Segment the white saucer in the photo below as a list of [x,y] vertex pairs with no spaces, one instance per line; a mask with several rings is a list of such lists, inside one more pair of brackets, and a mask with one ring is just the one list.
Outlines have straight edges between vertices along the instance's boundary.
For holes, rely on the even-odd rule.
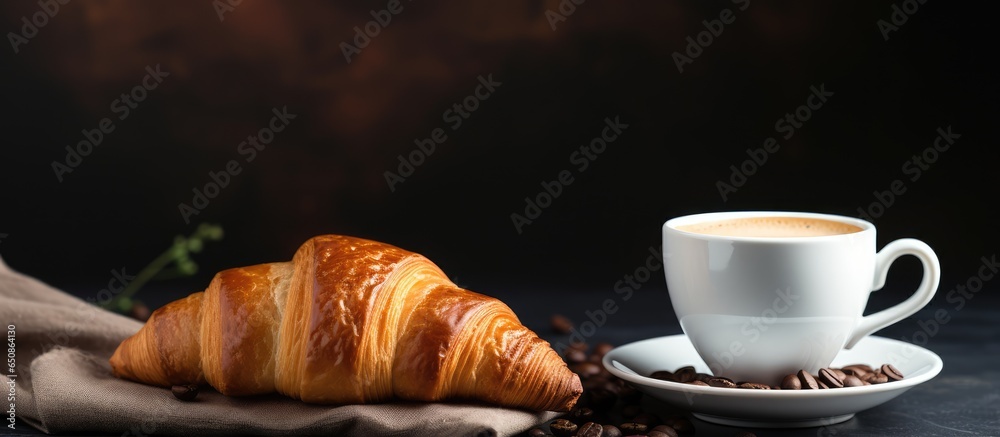
[[658,370],[674,370],[692,364],[698,372],[711,373],[685,335],[674,335],[640,341],[617,347],[604,356],[603,363],[609,372],[633,385],[641,391],[674,407],[691,412],[695,417],[710,422],[731,426],[781,428],[824,426],[849,420],[855,413],[877,406],[934,377],[941,371],[943,364],[939,356],[928,350],[908,343],[881,337],[869,336],[860,341],[852,350],[842,350],[830,366],[835,367],[859,363],[875,366],[888,363],[897,367],[906,378],[900,381],[858,387],[818,390],[760,390],[708,387],[659,380],[644,376]]

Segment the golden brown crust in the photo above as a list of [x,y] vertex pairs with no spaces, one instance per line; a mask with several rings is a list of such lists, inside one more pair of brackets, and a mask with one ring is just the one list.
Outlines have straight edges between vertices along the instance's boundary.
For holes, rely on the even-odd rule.
[[[278,342],[274,321],[281,319],[274,296],[281,290],[274,278],[286,276],[290,271],[289,263],[273,263],[226,270],[218,273],[209,286],[204,303],[205,312],[219,317],[206,317],[202,323],[202,329],[206,331],[202,345],[202,364],[207,382],[225,395],[242,395],[273,392],[274,388],[275,347]],[[221,331],[221,336],[210,334]]]
[[539,410],[569,411],[583,391],[579,380],[545,341],[521,324],[514,313],[499,300],[459,288],[425,257],[383,243],[338,235],[315,236],[300,247],[290,263],[273,263],[228,270],[218,273],[204,293],[198,293],[159,309],[138,333],[121,344],[110,362],[116,376],[155,385],[207,382],[225,395],[244,395],[277,392],[312,403],[345,404],[380,402],[396,399],[427,401],[468,400]]
[[205,293],[197,292],[187,297],[170,303],[154,312],[137,334],[123,341],[109,361],[115,376],[162,386],[186,383],[204,383],[200,362],[200,324],[195,322],[201,319],[202,299]]
[[[386,389],[385,384],[374,385],[374,370],[383,367],[379,360],[389,360],[393,357],[370,353],[366,349],[382,341],[395,341],[390,338],[376,339],[386,332],[383,305],[377,306],[379,291],[387,286],[386,279],[396,266],[408,254],[400,249],[372,241],[339,236],[323,236],[312,239],[312,253],[317,273],[300,281],[313,286],[309,296],[312,310],[305,347],[308,352],[303,373],[305,383],[301,388],[301,399],[308,402],[325,403],[359,403],[383,401],[391,397],[392,392]],[[386,294],[396,290],[385,289]]]

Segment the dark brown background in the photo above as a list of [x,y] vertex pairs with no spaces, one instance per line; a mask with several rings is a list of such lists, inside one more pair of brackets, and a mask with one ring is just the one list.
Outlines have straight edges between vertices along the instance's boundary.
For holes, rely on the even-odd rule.
[[[223,224],[227,237],[196,257],[202,269],[194,279],[161,285],[195,292],[220,268],[289,259],[298,244],[316,233],[343,233],[386,241],[427,255],[464,286],[501,296],[525,290],[607,289],[642,263],[650,246],[660,245],[660,225],[670,217],[693,212],[739,209],[808,210],[853,215],[899,177],[903,163],[933,143],[936,128],[950,125],[963,137],[877,219],[880,246],[904,235],[923,239],[940,252],[946,288],[974,274],[981,256],[995,253],[999,240],[991,205],[995,198],[997,74],[987,67],[996,51],[990,15],[964,5],[929,0],[885,42],[875,22],[890,18],[892,2],[754,2],[681,74],[670,57],[724,8],[737,8],[730,2],[602,2],[590,0],[552,31],[544,12],[558,8],[557,1],[475,2],[403,2],[403,11],[348,65],[339,49],[384,1],[352,6],[322,2],[244,2],[220,21],[210,1],[70,2],[16,54],[9,46],[0,47],[3,137],[0,159],[0,252],[11,266],[59,286],[97,292],[117,267],[134,273],[196,223],[185,224],[177,208],[232,158],[241,139],[267,125],[271,108],[285,106],[298,117],[195,219]],[[509,216],[570,165],[569,154],[599,133],[605,117],[618,115],[630,128],[520,235]],[[805,102],[810,86],[822,84],[835,94],[818,112],[736,193],[723,203],[715,184],[774,132],[774,121]],[[49,165],[111,113],[108,104],[141,81],[146,66],[158,64],[171,75],[60,184]],[[405,182],[390,191],[383,174],[435,128],[448,126],[441,113],[473,91],[479,75],[491,75],[503,85]],[[20,32],[21,18],[40,10],[33,1],[0,4],[0,32]],[[916,282],[915,261],[905,259],[894,273],[903,294]],[[651,292],[665,288],[659,275]]]

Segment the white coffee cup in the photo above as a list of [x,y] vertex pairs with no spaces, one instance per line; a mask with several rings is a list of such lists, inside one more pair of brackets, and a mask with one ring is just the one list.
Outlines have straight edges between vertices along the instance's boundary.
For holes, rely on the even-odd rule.
[[[669,296],[682,328],[714,375],[778,385],[782,376],[804,369],[814,374],[830,364],[840,350],[853,347],[860,339],[917,312],[933,298],[940,279],[940,264],[931,247],[913,238],[893,241],[876,254],[876,228],[872,223],[855,218],[815,213],[768,211],[744,211],[688,215],[671,219],[663,225],[663,253]],[[901,255],[914,255],[922,262],[925,274],[916,292],[900,304],[867,316],[862,316],[870,293],[883,287],[890,264]]]

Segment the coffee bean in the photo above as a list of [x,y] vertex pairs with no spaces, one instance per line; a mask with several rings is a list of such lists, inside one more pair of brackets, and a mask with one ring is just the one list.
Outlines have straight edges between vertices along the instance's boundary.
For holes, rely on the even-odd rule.
[[693,366],[687,366],[682,368],[681,368],[674,372],[674,380],[677,382],[686,383],[696,379],[696,372]]
[[602,425],[592,422],[587,422],[579,427],[576,433],[576,436],[585,437],[602,437],[603,429]]
[[603,425],[603,431],[601,437],[623,437],[623,433],[619,429],[618,427],[611,425]]
[[781,383],[781,389],[790,390],[800,390],[802,387],[801,381],[796,374],[789,374],[784,377]]
[[691,421],[685,418],[680,418],[673,421],[671,425],[679,434],[690,434],[695,432],[695,428]]
[[840,369],[832,368],[828,369],[831,370],[838,378],[842,380],[847,376],[845,372],[844,372]]
[[868,365],[864,364],[852,364],[850,365],[842,366],[842,369],[846,369],[859,370],[865,373],[872,373],[875,369]]
[[817,381],[813,375],[804,370],[800,370],[797,374],[797,376],[800,381],[801,389],[819,389],[820,387]]
[[557,419],[552,422],[549,425],[550,430],[557,436],[564,437],[570,437],[574,435],[578,429],[578,425],[568,420],[564,419]]
[[848,376],[855,376],[860,379],[869,374],[870,372],[857,368],[843,368],[843,373]]
[[129,315],[133,318],[144,322],[148,320],[151,314],[149,307],[142,303],[137,301],[133,301],[132,307],[129,311]]
[[196,385],[174,385],[171,390],[174,396],[178,399],[184,401],[193,401],[197,396],[200,388]]
[[651,373],[648,377],[655,379],[669,381],[675,381],[675,377],[674,373],[666,370],[662,370]]
[[898,381],[904,379],[903,375],[897,368],[890,364],[886,363],[881,366],[881,373],[886,376],[889,381]]
[[786,375],[778,386],[771,386],[766,384],[748,381],[735,382],[730,378],[695,372],[693,365],[682,367],[673,372],[664,370],[655,372],[649,376],[656,379],[686,383],[690,385],[764,390],[836,389],[836,388],[866,386],[904,379],[901,371],[890,364],[884,364],[877,369],[863,364],[854,364],[840,368],[829,367],[820,369],[816,376],[803,369],[794,374]]
[[844,385],[843,381],[835,372],[828,368],[823,368],[819,370],[819,375],[820,381],[824,384],[829,388],[842,388]]
[[648,431],[646,435],[649,437],[678,437],[677,431],[670,427],[663,426],[665,427],[657,427],[652,430]]
[[545,431],[540,428],[535,427],[537,428],[532,428],[528,433],[528,437],[544,437],[552,435],[545,432]]
[[594,412],[591,408],[584,407],[580,408],[576,408],[570,412],[569,416],[569,420],[573,421],[574,423],[581,424],[591,421],[594,414]]
[[618,427],[622,433],[626,435],[645,434],[649,428],[647,425],[639,423],[631,422],[626,422],[628,423],[623,423]]
[[567,348],[564,354],[563,358],[567,363],[572,364],[581,363],[587,361],[587,355],[584,351],[577,349]]
[[756,434],[753,433],[748,431],[741,431],[734,436],[737,437],[757,437]]
[[770,390],[770,386],[764,384],[752,382],[743,382],[739,384],[738,383],[737,387],[743,389],[751,389],[766,390]]
[[574,364],[569,367],[571,371],[578,374],[582,378],[588,378],[600,374],[602,369],[599,365],[589,362],[583,362]]
[[708,381],[708,385],[713,387],[730,388],[734,388],[737,386],[731,379],[723,377],[714,377]]
[[675,381],[681,383],[688,383],[697,380],[695,374],[689,372],[687,373],[675,373]]
[[597,344],[593,349],[592,354],[602,357],[615,348],[611,343],[602,342]]
[[852,375],[847,375],[843,381],[843,387],[851,387],[864,386],[864,382],[856,376]]
[[871,373],[867,375],[865,380],[871,384],[879,384],[888,382],[888,378],[885,374],[879,373]]
[[672,427],[673,426],[667,425],[657,425],[652,428],[648,431],[646,431],[647,435],[651,435],[655,432],[660,432],[668,434],[672,433],[675,437],[677,434],[677,430]]
[[564,316],[557,314],[551,316],[550,321],[550,326],[552,331],[559,334],[570,334],[573,328],[573,324],[571,320]]

